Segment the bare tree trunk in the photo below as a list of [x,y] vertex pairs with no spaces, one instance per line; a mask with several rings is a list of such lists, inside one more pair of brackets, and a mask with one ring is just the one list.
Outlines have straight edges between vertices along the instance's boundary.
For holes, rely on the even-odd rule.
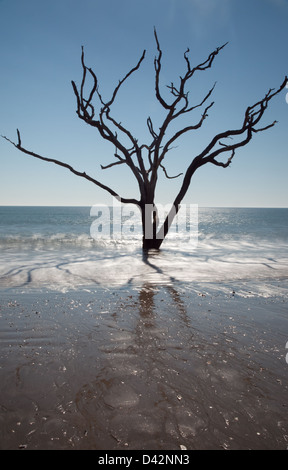
[[179,204],[176,206],[173,204],[163,223],[159,229],[159,224],[158,211],[156,205],[153,203],[149,204],[145,204],[141,209],[142,215],[142,228],[143,236],[142,245],[143,251],[155,250],[159,250],[163,242],[167,235],[176,215],[180,208]]
[[156,204],[155,206],[154,201],[154,190],[149,187],[147,194],[147,198],[146,202],[141,204],[142,230],[143,236],[142,241],[142,245],[143,251],[147,251],[153,249],[158,250],[160,247],[163,241],[157,237],[158,233],[158,227],[159,223]]

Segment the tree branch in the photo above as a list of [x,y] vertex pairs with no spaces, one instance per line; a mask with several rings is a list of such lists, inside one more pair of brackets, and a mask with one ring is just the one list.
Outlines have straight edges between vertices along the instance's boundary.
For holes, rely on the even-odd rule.
[[[189,49],[185,50],[184,57],[187,67],[187,71],[184,77],[180,77],[180,85],[177,89],[173,82],[168,87],[174,98],[173,102],[169,104],[165,101],[161,95],[159,85],[161,66],[162,52],[156,31],[154,28],[154,34],[156,42],[158,54],[154,62],[156,75],[155,76],[155,83],[156,97],[160,103],[168,112],[166,117],[157,135],[152,127],[151,119],[148,123],[148,128],[154,140],[150,147],[154,147],[153,169],[152,171],[151,180],[157,181],[157,171],[167,152],[171,144],[182,135],[187,132],[192,130],[199,129],[208,115],[207,111],[213,106],[213,102],[205,109],[199,122],[195,125],[188,126],[174,134],[163,147],[162,141],[170,123],[181,115],[192,111],[204,105],[211,95],[214,90],[216,83],[212,87],[200,103],[191,107],[189,104],[188,92],[185,91],[185,87],[189,79],[193,76],[196,71],[202,71],[211,67],[215,58],[221,50],[225,47],[227,43],[213,51],[204,62],[192,68],[188,56]],[[184,102],[181,108],[177,110],[179,103],[184,100]]]
[[158,137],[158,135],[154,130],[152,121],[150,117],[148,117],[147,121],[147,125],[150,133],[154,140],[153,139],[153,143]]
[[186,102],[185,106],[177,113],[173,116],[173,120],[174,119],[181,115],[181,114],[188,113],[204,105],[205,101],[206,102],[213,92],[215,88],[216,84],[216,81],[215,84],[213,86],[208,92],[202,101],[202,102],[197,105],[192,106],[189,108],[188,109],[189,104],[188,97],[188,92],[184,97]]
[[164,108],[168,110],[171,108],[162,97],[160,93],[159,82],[160,78],[161,66],[162,50],[161,50],[156,30],[154,27],[154,34],[156,42],[158,53],[158,57],[155,57],[154,64],[156,74],[155,75],[155,86],[156,96],[158,100]]
[[164,166],[165,165],[160,164],[161,169],[162,168],[165,175],[167,179],[175,179],[181,176],[182,175],[184,174],[182,173],[177,174],[179,175],[173,176],[168,176],[166,169]]
[[174,142],[181,136],[185,133],[189,132],[190,131],[199,129],[202,125],[204,121],[208,116],[208,110],[214,105],[213,101],[209,106],[207,106],[205,110],[197,124],[189,126],[186,127],[175,133],[167,142],[163,148],[163,149],[159,158],[159,163],[161,163],[165,157],[165,156],[171,145]]
[[[186,102],[186,106],[185,104],[184,109],[188,109],[188,95],[185,91],[185,86],[188,80],[193,76],[196,71],[202,71],[206,70],[211,67],[213,63],[215,58],[219,53],[228,43],[228,42],[221,46],[217,48],[210,54],[206,60],[195,67],[191,68],[190,61],[188,57],[189,47],[184,54],[184,58],[186,62],[187,66],[187,71],[184,77],[180,77],[180,86],[178,90],[172,82],[170,86],[167,86],[170,90],[175,99],[172,104],[168,104],[161,95],[159,86],[161,67],[162,52],[158,38],[157,33],[154,27],[154,34],[156,42],[158,54],[154,61],[156,75],[155,78],[155,84],[156,96],[158,100],[165,109],[170,111],[175,109],[176,106],[183,98]],[[215,86],[214,85],[206,99],[210,96]],[[192,107],[191,109],[187,110],[188,112],[196,107]]]
[[[287,75],[280,86],[273,94],[271,89],[265,96],[264,98],[252,106],[246,109],[244,120],[242,127],[238,129],[230,130],[220,133],[214,137],[208,146],[198,156],[193,159],[184,176],[183,182],[179,192],[176,197],[174,202],[175,208],[179,205],[183,199],[190,185],[191,179],[196,170],[208,162],[220,167],[227,168],[231,163],[237,149],[246,145],[253,138],[253,134],[259,132],[272,128],[276,123],[276,121],[262,128],[256,129],[254,126],[258,124],[264,113],[271,99],[282,91],[288,83]],[[243,139],[230,145],[221,143],[223,139],[228,139],[238,136],[244,136]],[[216,160],[216,157],[227,152],[232,153],[225,163]],[[213,150],[218,145],[221,147]]]
[[135,199],[123,198],[118,195],[114,190],[107,186],[90,176],[83,172],[76,170],[70,165],[64,162],[58,160],[45,157],[33,152],[28,150],[22,146],[21,141],[20,133],[18,129],[17,130],[18,140],[17,144],[5,136],[0,136],[9,142],[15,147],[22,152],[35,158],[48,162],[53,163],[57,165],[65,168],[77,176],[81,177],[93,183],[99,187],[103,189],[109,193],[118,200],[125,203],[135,204],[139,206],[140,202]]
[[[119,122],[118,122],[110,115],[111,107],[115,100],[120,88],[129,77],[139,68],[145,57],[146,51],[144,50],[141,57],[135,67],[132,68],[118,84],[115,89],[110,100],[105,103],[99,91],[97,78],[92,69],[86,67],[84,60],[84,50],[82,46],[81,62],[83,71],[81,86],[79,92],[74,81],[72,81],[73,90],[77,100],[77,114],[79,118],[83,120],[88,124],[97,129],[103,139],[107,140],[115,146],[118,151],[122,153],[125,158],[123,160],[131,170],[138,182],[141,194],[144,192],[144,182],[147,178],[146,172],[137,141],[127,129]],[[122,143],[109,124],[113,124],[114,127],[128,137],[132,144],[132,149],[129,151]],[[93,78],[93,86],[87,101],[84,97],[84,88],[87,74],[87,70]],[[96,91],[102,106],[99,112],[99,120],[94,120],[95,110],[92,101]],[[139,164],[139,169],[131,157],[135,153]],[[117,162],[111,166],[121,163]]]
[[[254,133],[262,132],[271,128],[278,122],[276,121],[262,128],[256,129],[255,127],[261,120],[268,105],[272,98],[281,92],[286,86],[288,80],[286,76],[284,81],[274,93],[272,89],[270,89],[263,99],[259,101],[252,106],[246,109],[245,115],[242,127],[238,129],[230,130],[221,133],[215,136],[209,144],[198,157],[204,160],[204,158],[208,161],[215,164],[215,158],[223,153],[232,151],[245,145],[252,139]],[[245,134],[245,139],[230,145],[223,145],[220,140],[241,136]],[[217,144],[221,146],[220,148],[216,148]]]
[[107,169],[112,167],[118,165],[126,163],[126,160],[122,159],[119,155],[115,154],[114,156],[119,159],[118,160],[117,162],[114,162],[105,166],[101,165],[100,164],[102,170],[103,169]]
[[103,111],[104,111],[112,105],[121,86],[133,73],[139,69],[141,64],[144,59],[146,54],[146,50],[144,50],[141,57],[136,66],[131,69],[125,76],[122,80],[120,80],[113,93],[111,100],[107,102],[104,106]]
[[187,56],[188,51],[189,53],[189,47],[187,50],[184,55],[185,59],[187,63],[187,72],[185,78],[186,81],[192,77],[196,71],[202,71],[206,70],[211,67],[215,58],[219,53],[228,43],[227,41],[226,43],[221,46],[216,48],[208,57],[204,62],[191,69],[190,62]]

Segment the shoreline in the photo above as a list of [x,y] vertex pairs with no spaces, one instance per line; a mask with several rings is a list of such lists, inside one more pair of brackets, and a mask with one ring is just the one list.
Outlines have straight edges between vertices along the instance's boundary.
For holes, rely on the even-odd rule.
[[266,294],[261,296],[252,282],[214,283],[174,283],[163,285],[146,282],[143,286],[129,285],[122,287],[89,287],[63,293],[53,291],[2,291],[0,310],[0,358],[0,449],[44,449],[147,450],[178,450],[184,445],[188,450],[225,449],[286,449],[288,445],[287,395],[288,385],[288,365],[285,360],[288,337],[287,306],[287,280],[274,280]]

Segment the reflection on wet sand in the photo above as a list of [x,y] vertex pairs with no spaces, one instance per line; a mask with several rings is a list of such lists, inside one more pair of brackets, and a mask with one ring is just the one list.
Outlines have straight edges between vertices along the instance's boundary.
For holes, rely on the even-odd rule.
[[[159,322],[157,299],[158,292],[153,286],[146,284],[139,292],[136,304],[140,313],[133,312],[132,324],[128,327],[120,327],[123,320],[119,315],[114,315],[115,323],[119,322],[111,336],[109,344],[101,347],[101,351],[105,354],[105,364],[96,380],[84,385],[77,394],[76,401],[78,409],[85,417],[90,426],[87,441],[90,433],[94,440],[96,434],[99,448],[115,447],[135,449],[179,448],[176,423],[173,415],[175,403],[179,407],[180,394],[176,393],[175,388],[170,384],[171,376],[177,375],[177,371],[169,366],[170,358],[166,362],[167,344],[167,338],[173,339],[169,334],[169,319],[166,325]],[[175,302],[176,312],[180,305],[182,317],[187,313],[175,288],[169,287],[166,293],[170,294],[170,301]],[[167,299],[161,298],[166,305]]]

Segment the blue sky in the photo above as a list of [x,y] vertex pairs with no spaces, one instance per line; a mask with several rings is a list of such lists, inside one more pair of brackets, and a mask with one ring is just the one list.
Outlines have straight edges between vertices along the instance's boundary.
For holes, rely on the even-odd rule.
[[[97,132],[79,120],[76,114],[76,105],[71,83],[72,79],[79,83],[81,79],[81,45],[85,47],[86,62],[97,74],[102,95],[108,99],[119,81],[138,61],[144,49],[147,50],[145,61],[124,87],[115,106],[115,115],[143,144],[148,138],[146,119],[150,115],[156,127],[161,125],[162,110],[154,95],[154,59],[156,52],[153,30],[155,25],[163,53],[163,71],[161,79],[163,89],[185,72],[184,52],[189,46],[191,64],[196,65],[206,59],[210,52],[224,43],[230,42],[216,59],[212,69],[199,75],[190,84],[190,97],[196,104],[217,80],[213,98],[215,103],[200,132],[191,133],[179,140],[177,148],[168,153],[166,163],[167,173],[176,174],[185,169],[216,133],[241,126],[246,107],[255,103],[271,88],[280,86],[288,72],[287,56],[288,0],[48,0],[0,0],[0,133],[16,141],[16,128],[21,129],[22,145],[45,156],[62,160],[109,185],[124,197],[138,197],[138,189],[130,172],[122,166],[102,171],[100,165],[112,162],[114,149],[102,141]],[[288,107],[285,90],[272,101],[262,123],[266,125],[278,119],[278,125],[264,133],[257,134],[250,144],[237,152],[230,168],[224,169],[208,165],[199,169],[194,176],[185,202],[207,206],[288,207],[288,164],[287,145]],[[111,202],[111,197],[92,184],[75,176],[66,170],[21,154],[5,140],[0,139],[0,205],[88,205]],[[158,201],[165,204],[173,200],[181,183],[181,178],[168,181],[162,173],[159,179]],[[196,111],[185,123],[198,121],[200,115]]]

